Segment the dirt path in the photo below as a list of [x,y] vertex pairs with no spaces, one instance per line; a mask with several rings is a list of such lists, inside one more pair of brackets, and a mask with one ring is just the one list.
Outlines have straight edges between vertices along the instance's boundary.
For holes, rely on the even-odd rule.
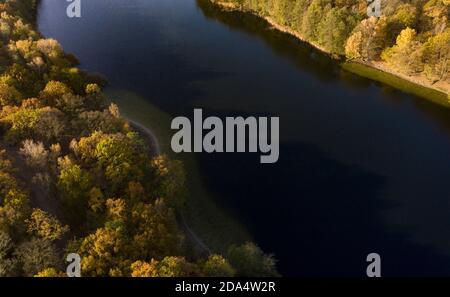
[[[156,137],[152,131],[143,125],[137,122],[127,118],[133,128],[138,132],[146,139],[150,146],[151,150],[151,155],[154,156],[160,155],[162,152],[160,146]],[[205,253],[209,255],[213,253],[211,250],[190,227],[187,222],[184,216],[180,212],[179,218],[182,228],[190,241],[194,243],[197,247],[200,252]]]
[[127,119],[129,123],[130,122],[131,126],[145,138],[149,144],[151,149],[151,154],[152,156],[156,156],[161,154],[161,149],[156,137],[150,129],[139,123],[128,118]]

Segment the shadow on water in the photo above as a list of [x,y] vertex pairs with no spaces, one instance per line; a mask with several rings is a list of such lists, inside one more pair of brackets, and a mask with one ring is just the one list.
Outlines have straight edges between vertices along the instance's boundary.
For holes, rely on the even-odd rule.
[[435,123],[450,137],[450,109],[441,106],[433,102],[417,96],[404,94],[403,92],[392,87],[379,82],[375,82],[363,77],[358,76],[343,69],[342,68],[340,76],[341,81],[350,88],[355,89],[366,89],[372,85],[377,85],[383,95],[378,97],[388,103],[399,106],[403,104],[410,104],[415,110],[420,111],[422,115]]
[[301,71],[313,74],[323,82],[336,80],[336,75],[340,69],[338,61],[332,59],[327,55],[319,51],[308,44],[299,40],[288,33],[281,32],[274,29],[264,20],[257,16],[242,12],[236,11],[225,11],[218,6],[213,4],[208,0],[197,0],[197,4],[204,16],[209,19],[218,21],[233,30],[239,31],[260,39],[267,43],[276,54],[286,59],[291,63],[295,64]]
[[[266,250],[273,252],[279,261],[279,269],[284,275],[317,276],[361,276],[365,274],[367,255],[373,251],[382,255],[382,270],[384,275],[448,275],[449,258],[438,254],[432,249],[411,243],[405,235],[386,232],[380,219],[381,212],[391,206],[379,198],[386,181],[383,177],[354,166],[349,166],[327,156],[309,143],[281,143],[282,157],[277,164],[270,166],[260,166],[255,171],[255,162],[259,162],[259,154],[252,157],[234,154],[224,154],[213,156],[203,153],[200,158],[201,172],[209,172],[204,178],[211,188],[222,190],[213,193],[218,201],[224,201],[228,197],[234,197],[222,205],[245,225],[258,243]],[[222,168],[229,167],[229,164],[236,164],[233,174],[222,174]],[[295,184],[286,182],[292,181],[292,175],[296,180]],[[281,203],[290,207],[280,207]],[[254,197],[261,197],[260,201]]]

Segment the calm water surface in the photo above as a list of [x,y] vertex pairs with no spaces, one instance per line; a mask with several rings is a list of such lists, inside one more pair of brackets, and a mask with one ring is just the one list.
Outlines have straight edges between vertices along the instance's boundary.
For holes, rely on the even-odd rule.
[[202,107],[206,115],[229,116],[280,116],[280,161],[273,165],[260,165],[258,154],[229,154],[199,155],[198,162],[203,181],[218,203],[247,228],[264,250],[275,254],[279,261],[279,268],[283,275],[365,275],[367,253],[376,252],[382,256],[382,274],[387,275],[450,275],[450,112],[424,100],[398,92],[342,71],[336,63],[288,36],[275,32],[257,18],[236,13],[222,13],[203,1],[187,0],[82,0],[82,19],[68,19],[65,13],[67,2],[62,0],[42,0],[38,23],[44,36],[58,39],[66,50],[73,53],[80,59],[82,68],[107,75],[113,88],[135,92],[171,116],[192,116],[193,107]]

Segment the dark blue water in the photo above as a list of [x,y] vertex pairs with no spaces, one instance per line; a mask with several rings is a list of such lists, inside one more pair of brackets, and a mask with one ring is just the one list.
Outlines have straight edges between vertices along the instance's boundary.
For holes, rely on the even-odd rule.
[[57,38],[67,51],[74,53],[80,60],[83,68],[106,75],[113,88],[130,90],[139,94],[171,116],[192,115],[193,107],[202,107],[206,115],[227,116],[280,116],[280,161],[273,165],[260,165],[258,154],[229,154],[199,155],[199,165],[205,185],[221,206],[247,227],[257,243],[266,251],[276,254],[281,274],[308,276],[365,275],[367,253],[376,252],[382,256],[382,275],[450,275],[450,112],[425,100],[408,95],[344,72],[337,63],[284,34],[277,33],[257,18],[237,13],[222,13],[204,1],[182,0],[82,0],[82,19],[68,19],[65,14],[66,0],[43,0],[40,8],[39,27],[44,36]]

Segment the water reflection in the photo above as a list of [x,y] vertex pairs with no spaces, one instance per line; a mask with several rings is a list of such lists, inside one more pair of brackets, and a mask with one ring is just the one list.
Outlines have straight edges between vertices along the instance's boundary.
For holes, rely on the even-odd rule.
[[335,80],[340,68],[337,62],[329,58],[329,56],[318,51],[312,47],[286,33],[280,32],[270,27],[267,22],[258,17],[240,12],[236,11],[224,11],[216,5],[212,5],[210,1],[206,0],[196,0],[198,6],[206,18],[216,20],[232,29],[240,32],[244,32],[254,37],[257,37],[267,43],[276,54],[289,60],[289,62],[293,63],[302,71],[315,74],[320,80],[325,81]]
[[327,55],[318,51],[311,46],[286,33],[280,32],[274,29],[265,21],[258,17],[237,11],[224,11],[216,5],[212,5],[209,0],[196,0],[198,5],[205,17],[218,21],[234,30],[247,33],[252,36],[259,38],[269,45],[272,50],[278,55],[287,59],[298,67],[299,70],[314,75],[323,82],[332,82],[338,79],[350,88],[355,89],[367,90],[367,88],[374,84],[378,85],[383,93],[380,97],[381,100],[388,100],[394,103],[406,100],[412,100],[413,105],[419,110],[432,119],[436,120],[444,129],[450,133],[450,110],[438,106],[434,103],[419,97],[411,95],[406,95],[393,87],[364,78],[349,72],[340,67],[340,61],[333,60]]

